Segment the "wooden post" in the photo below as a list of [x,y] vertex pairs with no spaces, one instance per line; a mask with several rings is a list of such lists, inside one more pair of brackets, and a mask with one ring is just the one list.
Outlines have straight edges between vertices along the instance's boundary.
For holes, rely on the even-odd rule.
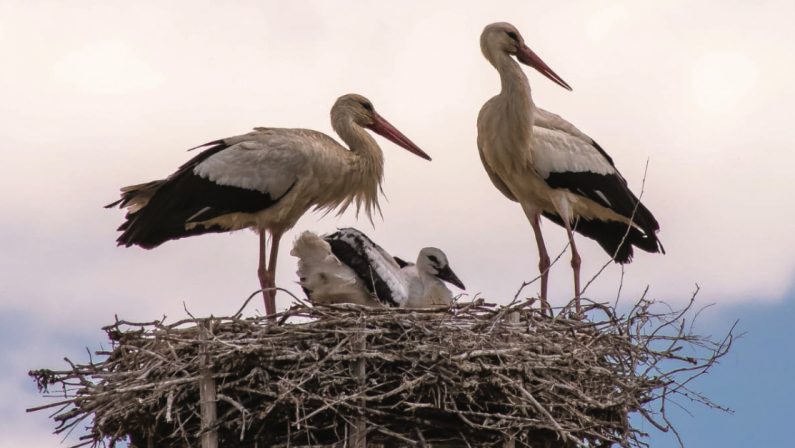
[[513,324],[517,324],[521,322],[521,317],[519,313],[514,311],[515,312],[508,313],[505,317],[505,322]]
[[[349,425],[348,436],[348,440],[347,444],[349,448],[366,448],[367,441],[366,434],[367,429],[364,417],[357,417],[353,423]],[[352,367],[354,376],[358,379],[359,391],[364,389],[366,374],[366,368],[365,359],[362,355]],[[363,330],[353,338],[351,342],[353,346],[357,348],[363,356],[366,346],[366,337]],[[363,398],[359,405],[363,408],[366,402]],[[362,326],[362,330],[366,329],[366,325],[363,321]]]
[[202,422],[201,443],[201,448],[218,448],[218,435],[215,427],[217,416],[217,402],[216,385],[214,381],[206,342],[211,338],[211,328],[212,322],[210,318],[202,322],[201,343],[199,350],[200,372],[199,388],[200,396],[200,409]]
[[[505,317],[505,321],[510,324],[517,324],[521,322],[521,317],[519,312],[509,312]],[[512,438],[504,442],[503,448],[515,448],[515,440],[516,439]]]

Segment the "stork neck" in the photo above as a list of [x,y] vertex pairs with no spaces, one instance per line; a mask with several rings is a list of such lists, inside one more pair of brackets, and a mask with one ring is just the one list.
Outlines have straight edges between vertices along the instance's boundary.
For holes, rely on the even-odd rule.
[[[512,141],[511,148],[527,148],[532,138],[535,115],[535,107],[532,100],[530,88],[528,80],[520,65],[507,53],[502,52],[492,61],[499,74],[501,81],[501,92],[493,99],[496,116],[506,118],[493,125],[501,129],[505,136]],[[520,153],[527,153],[522,149]]]
[[420,278],[425,288],[427,288],[432,286],[439,285],[443,284],[441,280],[434,275],[433,275],[424,271],[420,273]]
[[421,282],[423,286],[423,296],[424,300],[429,301],[431,305],[438,305],[443,303],[452,299],[452,295],[449,289],[445,285],[443,281],[434,275],[422,272],[420,275]]
[[513,112],[524,111],[532,120],[532,112],[534,107],[531,94],[531,90],[528,79],[521,67],[512,57],[505,53],[501,53],[500,57],[495,60],[494,64],[499,73],[501,81],[501,90],[500,95],[505,103],[509,105]]
[[373,212],[377,211],[380,215],[380,207],[378,201],[378,194],[383,177],[383,152],[371,135],[362,127],[349,118],[342,118],[332,118],[332,126],[343,141],[348,145],[350,157],[346,157],[346,174],[337,180],[347,187],[345,191],[352,192],[341,206],[339,213],[343,212],[352,202],[356,204],[357,216],[362,207],[372,223],[373,217]]
[[356,157],[363,169],[367,171],[364,177],[376,178],[379,184],[383,176],[383,153],[380,147],[372,136],[363,128],[349,119],[338,121],[332,123],[334,129],[340,137],[348,146],[350,150]]
[[430,272],[434,272],[429,265],[429,261],[421,255],[417,257],[416,264],[415,264],[420,281],[426,288],[437,283],[441,283],[441,280]]

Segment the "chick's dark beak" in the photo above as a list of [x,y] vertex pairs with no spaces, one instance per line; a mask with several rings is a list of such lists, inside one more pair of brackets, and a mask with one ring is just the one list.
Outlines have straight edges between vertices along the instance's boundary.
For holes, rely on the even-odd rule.
[[453,285],[463,290],[466,288],[463,283],[452,270],[449,265],[439,269],[436,277]]

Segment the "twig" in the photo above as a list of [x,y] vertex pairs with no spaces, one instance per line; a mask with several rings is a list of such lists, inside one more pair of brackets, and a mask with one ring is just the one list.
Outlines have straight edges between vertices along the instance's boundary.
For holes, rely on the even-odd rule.
[[[471,446],[497,446],[514,439],[516,446],[576,447],[583,446],[644,447],[646,434],[633,424],[631,414],[638,414],[657,429],[675,432],[664,405],[681,400],[727,411],[691,388],[694,380],[706,374],[728,353],[734,339],[734,326],[718,341],[693,333],[693,321],[703,311],[690,303],[678,310],[645,299],[645,293],[626,314],[620,316],[612,305],[583,300],[588,319],[582,320],[539,314],[531,299],[500,308],[479,298],[450,308],[406,309],[373,308],[348,304],[311,307],[297,299],[294,306],[273,316],[241,317],[247,302],[231,317],[213,317],[211,329],[203,330],[204,320],[193,317],[170,322],[162,320],[135,323],[119,320],[104,329],[113,343],[112,349],[90,356],[86,364],[66,360],[67,368],[57,371],[45,369],[31,372],[42,392],[55,385],[63,389],[66,399],[53,394],[54,401],[28,410],[52,409],[58,435],[87,426],[79,445],[102,446],[128,437],[158,446],[198,446],[197,434],[217,433],[219,446],[287,446],[328,445],[344,441],[351,421],[366,429],[368,443]],[[215,384],[217,415],[203,425],[197,383],[200,378]]]

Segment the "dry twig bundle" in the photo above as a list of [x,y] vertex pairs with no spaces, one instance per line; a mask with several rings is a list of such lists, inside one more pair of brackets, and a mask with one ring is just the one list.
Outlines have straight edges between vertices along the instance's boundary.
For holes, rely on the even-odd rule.
[[[136,447],[194,447],[202,434],[213,433],[223,446],[316,446],[343,442],[357,422],[366,428],[368,442],[397,446],[495,446],[513,439],[517,447],[644,446],[644,435],[628,419],[636,411],[662,430],[672,429],[665,414],[665,403],[677,394],[713,407],[712,401],[686,388],[691,379],[703,374],[730,349],[732,333],[720,342],[692,334],[684,319],[693,304],[678,312],[653,313],[651,302],[641,301],[625,316],[617,317],[613,308],[591,304],[588,320],[544,317],[527,302],[509,307],[496,307],[479,300],[449,309],[375,309],[349,305],[318,307],[297,306],[272,318],[215,318],[143,323],[119,321],[105,329],[114,349],[97,353],[103,358],[62,371],[40,370],[30,372],[43,392],[56,385],[62,389],[60,400],[31,410],[54,408],[57,434],[87,424],[87,432],[76,446],[109,446],[128,437]],[[215,424],[203,426],[198,386],[203,377],[213,381],[217,395]]]

